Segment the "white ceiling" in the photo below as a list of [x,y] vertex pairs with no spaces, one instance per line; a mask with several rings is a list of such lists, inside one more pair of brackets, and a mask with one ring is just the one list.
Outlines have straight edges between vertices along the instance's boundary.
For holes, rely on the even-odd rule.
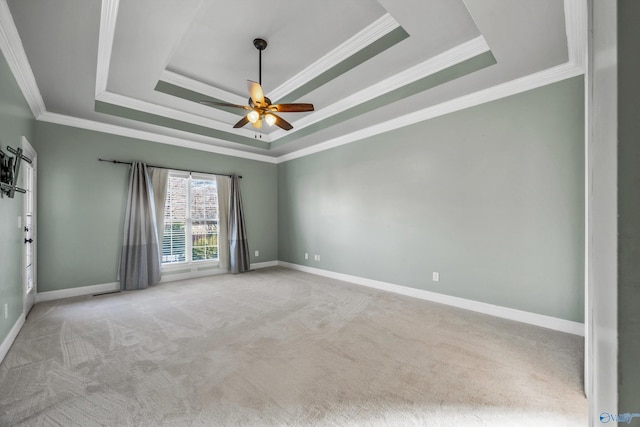
[[[332,0],[311,3],[292,0],[253,1],[183,0],[0,0],[0,45],[37,119],[212,151],[277,162],[349,142],[583,73],[586,6],[585,0]],[[316,106],[313,113],[283,113],[283,117],[295,126],[290,132],[268,127],[259,132],[248,125],[241,129],[232,129],[240,114],[200,105],[196,100],[213,98],[241,105],[247,103],[246,79],[258,80],[258,52],[251,42],[258,36],[270,43],[263,53],[263,88],[272,101],[311,102]]]

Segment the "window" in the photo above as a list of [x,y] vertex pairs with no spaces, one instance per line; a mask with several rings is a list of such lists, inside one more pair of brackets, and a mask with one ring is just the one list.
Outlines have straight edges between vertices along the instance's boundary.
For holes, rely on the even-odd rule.
[[192,176],[184,173],[170,172],[168,179],[167,192],[165,206],[165,220],[162,244],[162,263],[165,265],[177,263],[186,263],[218,260],[218,210],[216,181],[214,177],[204,175]]

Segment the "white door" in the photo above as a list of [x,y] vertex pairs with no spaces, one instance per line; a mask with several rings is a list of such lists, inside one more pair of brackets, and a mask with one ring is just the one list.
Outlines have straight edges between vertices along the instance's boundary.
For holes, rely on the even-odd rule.
[[20,164],[22,175],[22,180],[23,188],[27,191],[23,196],[23,220],[24,240],[23,263],[24,313],[26,318],[34,304],[36,289],[36,209],[36,153],[26,139],[23,137],[23,154],[32,160],[32,164],[25,161]]

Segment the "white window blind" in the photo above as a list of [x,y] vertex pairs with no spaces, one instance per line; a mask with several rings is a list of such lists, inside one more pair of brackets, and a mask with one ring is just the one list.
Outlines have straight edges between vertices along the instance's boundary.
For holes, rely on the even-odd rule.
[[166,203],[165,208],[165,219],[162,248],[162,264],[185,263],[218,260],[218,210],[216,182],[214,177],[200,176],[194,177],[176,172],[171,172],[168,179]]

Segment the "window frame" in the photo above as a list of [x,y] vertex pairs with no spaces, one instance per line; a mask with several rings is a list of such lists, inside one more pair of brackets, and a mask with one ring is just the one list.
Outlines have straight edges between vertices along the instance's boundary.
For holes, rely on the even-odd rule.
[[[214,259],[197,260],[193,260],[193,242],[192,227],[193,221],[191,209],[192,209],[191,202],[192,197],[191,190],[191,184],[192,180],[207,180],[214,181],[217,189],[217,179],[216,175],[173,170],[169,170],[168,179],[172,177],[183,178],[187,179],[186,209],[185,228],[185,261],[161,263],[161,268],[162,272],[184,272],[206,270],[219,266],[219,227],[218,229],[218,258]],[[218,218],[215,219],[217,225],[219,226],[219,211]],[[164,232],[161,238],[161,243],[164,238]],[[210,221],[210,219],[206,219],[203,221]]]

